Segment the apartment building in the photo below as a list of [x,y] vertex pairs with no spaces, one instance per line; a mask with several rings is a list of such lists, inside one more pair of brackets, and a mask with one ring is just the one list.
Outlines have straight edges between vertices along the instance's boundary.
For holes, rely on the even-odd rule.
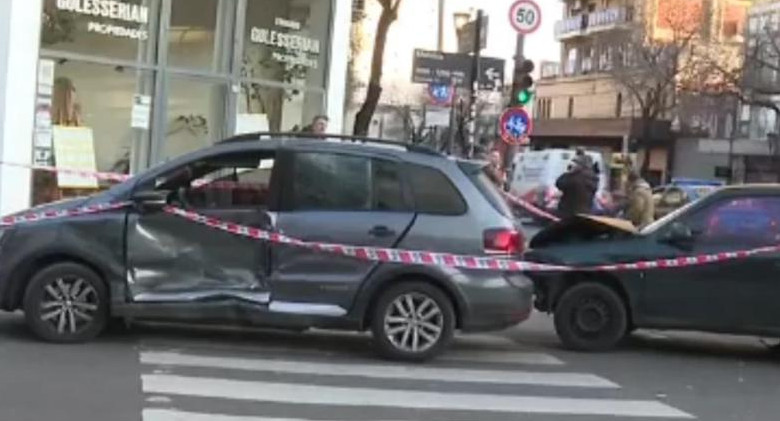
[[[638,153],[640,162],[647,160],[647,176],[656,184],[668,178],[673,158],[673,128],[678,128],[681,123],[674,112],[669,112],[653,123],[649,129],[643,129],[640,119],[641,111],[633,96],[614,79],[611,72],[616,63],[630,65],[637,50],[634,36],[638,31],[653,40],[669,40],[679,26],[696,28],[700,39],[717,39],[736,44],[741,43],[748,0],[563,0],[564,18],[556,24],[556,39],[562,44],[560,63],[542,63],[541,80],[537,83],[536,122],[533,143],[541,147],[569,147],[578,146],[600,150],[609,157],[615,156],[625,148]],[[669,16],[674,16],[675,22],[670,21]]]

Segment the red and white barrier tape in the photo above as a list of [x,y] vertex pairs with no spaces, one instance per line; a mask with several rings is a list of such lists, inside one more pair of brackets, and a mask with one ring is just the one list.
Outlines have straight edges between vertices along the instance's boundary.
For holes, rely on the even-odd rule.
[[511,203],[521,207],[535,215],[554,222],[559,222],[560,218],[545,211],[533,205],[529,202],[525,200],[506,192],[502,192],[505,199]]
[[5,162],[0,162],[3,165],[22,168],[57,173],[67,174],[82,177],[90,177],[105,181],[120,182],[125,181],[131,177],[130,175],[117,173],[101,172],[74,169],[24,164]]
[[[469,256],[435,252],[406,250],[337,244],[307,242],[280,234],[213,218],[172,206],[167,206],[163,210],[172,215],[222,231],[258,240],[299,247],[370,261],[390,263],[443,266],[479,270],[494,270],[510,272],[606,272],[677,268],[706,265],[727,261],[742,259],[756,255],[772,253],[780,253],[780,245],[763,247],[747,250],[723,252],[703,255],[645,261],[577,267],[554,265],[479,256]],[[127,207],[129,201],[85,206],[69,210],[33,212],[0,219],[0,227],[8,227],[25,223],[31,223],[106,212]]]
[[429,265],[465,268],[479,270],[495,270],[516,272],[529,271],[562,271],[564,267],[513,260],[423,251],[417,251],[349,245],[308,242],[283,235],[278,233],[245,226],[212,218],[179,208],[169,206],[164,209],[170,214],[229,233],[254,239],[312,249],[318,251],[336,254],[364,260],[391,263]]
[[[60,173],[83,177],[92,177],[99,180],[115,182],[122,182],[128,180],[131,176],[126,174],[101,172],[46,166],[24,164],[4,162],[0,162],[3,165],[56,173]],[[501,192],[506,200],[515,205],[523,208],[529,212],[542,218],[555,222],[560,221],[560,218],[534,206],[530,202],[506,192]],[[242,183],[231,183],[222,181],[215,183],[211,183],[207,180],[195,180],[192,186],[197,188],[207,185],[217,188],[222,188],[226,187],[235,188],[242,187]]]
[[275,233],[220,220],[175,207],[166,207],[165,211],[173,215],[226,232],[254,239],[295,246],[366,260],[389,263],[434,265],[480,270],[496,270],[512,272],[570,272],[575,271],[606,272],[674,268],[697,266],[746,258],[754,255],[780,252],[780,245],[764,247],[748,250],[724,252],[705,255],[646,261],[578,267],[562,266],[486,257],[456,255],[443,253],[333,244],[308,242]]
[[20,215],[4,217],[0,219],[0,227],[8,227],[25,223],[40,222],[40,221],[57,219],[105,212],[126,207],[130,204],[126,202],[118,202],[114,203],[91,205],[68,210],[63,210],[25,213]]

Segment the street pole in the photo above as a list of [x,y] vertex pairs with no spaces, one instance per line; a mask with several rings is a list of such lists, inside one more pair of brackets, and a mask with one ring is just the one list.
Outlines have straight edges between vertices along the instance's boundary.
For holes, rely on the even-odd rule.
[[474,155],[475,146],[477,142],[476,136],[477,120],[477,108],[479,73],[479,67],[481,47],[481,36],[483,20],[483,11],[478,9],[475,26],[473,52],[470,80],[469,129],[469,137],[467,157],[472,159]]
[[734,142],[737,136],[740,119],[740,115],[741,109],[739,101],[735,100],[736,105],[735,108],[732,121],[732,126],[731,131],[729,135],[729,139],[728,164],[729,172],[728,183],[733,184],[735,179],[734,176],[734,162],[733,158],[734,150]]
[[439,0],[438,9],[438,35],[437,48],[439,52],[442,52],[444,48],[444,28],[445,6],[445,0]]
[[[516,37],[516,46],[514,58],[514,68],[517,69],[522,66],[524,59],[524,34],[518,33]],[[508,145],[506,151],[503,162],[505,171],[510,170],[514,160],[514,158],[519,149],[519,145]],[[510,89],[510,96],[508,104],[510,107],[516,105],[517,98],[512,98]],[[513,87],[517,85],[520,81],[514,79],[519,76],[516,70],[513,74]]]
[[456,133],[455,127],[457,123],[456,102],[460,100],[458,98],[457,85],[453,82],[451,85],[452,93],[452,97],[450,103],[449,129],[446,148],[448,155],[451,155],[453,151],[453,146],[455,141]]

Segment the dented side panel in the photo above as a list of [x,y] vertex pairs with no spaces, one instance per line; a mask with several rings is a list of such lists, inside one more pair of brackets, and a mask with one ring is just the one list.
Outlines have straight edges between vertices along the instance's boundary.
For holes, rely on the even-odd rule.
[[[163,213],[140,215],[132,212],[128,217],[127,240],[127,280],[132,300],[138,302],[186,302],[228,298],[261,303],[268,303],[266,277],[267,273],[268,249],[266,243],[222,232]],[[260,212],[228,215],[216,213],[210,215],[235,222],[260,227],[266,224]]]

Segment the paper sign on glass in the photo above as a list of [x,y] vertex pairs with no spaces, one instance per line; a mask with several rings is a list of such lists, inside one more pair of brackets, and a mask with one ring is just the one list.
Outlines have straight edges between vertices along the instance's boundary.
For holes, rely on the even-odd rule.
[[[90,171],[96,171],[96,161],[92,129],[88,127],[75,127],[53,126],[54,155],[57,167],[62,168]],[[98,180],[94,177],[57,173],[58,186],[62,188],[98,188]]]

